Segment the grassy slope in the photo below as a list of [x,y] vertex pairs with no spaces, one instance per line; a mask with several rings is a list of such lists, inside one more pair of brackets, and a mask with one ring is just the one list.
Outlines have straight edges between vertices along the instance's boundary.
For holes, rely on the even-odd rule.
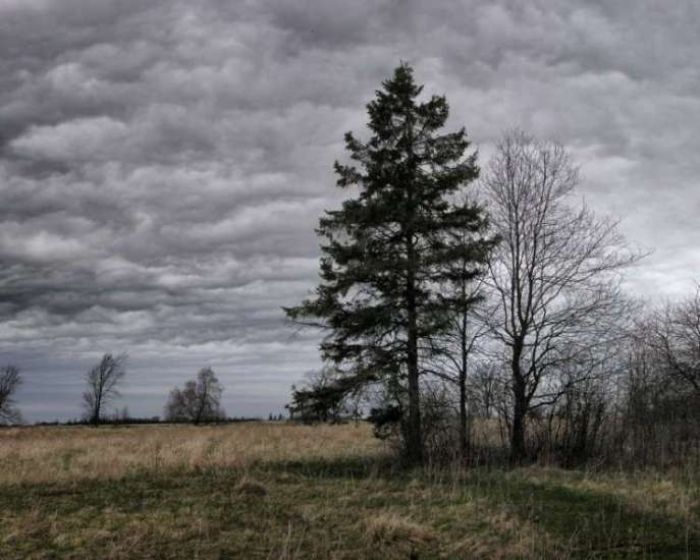
[[700,558],[700,473],[597,474],[547,469],[398,472],[382,458],[382,451],[365,426],[308,427],[267,424],[246,424],[204,428],[155,426],[108,428],[35,428],[0,431],[0,558],[353,558]]

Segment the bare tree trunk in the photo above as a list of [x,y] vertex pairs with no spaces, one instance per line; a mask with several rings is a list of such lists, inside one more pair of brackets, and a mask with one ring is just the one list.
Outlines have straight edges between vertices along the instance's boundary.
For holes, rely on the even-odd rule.
[[103,381],[101,377],[98,381],[98,389],[95,400],[94,406],[93,415],[91,419],[91,423],[95,426],[99,425],[101,417],[102,393],[102,389]]
[[460,387],[459,419],[460,423],[459,429],[460,449],[461,455],[464,459],[468,455],[469,449],[469,443],[468,422],[466,400],[466,372],[461,372],[459,381]]
[[517,342],[513,349],[513,353],[511,365],[512,370],[513,392],[513,413],[511,435],[511,461],[515,464],[521,463],[527,458],[527,453],[525,435],[525,418],[528,409],[528,405],[526,391],[526,384],[521,371],[520,358],[522,350],[521,343]]

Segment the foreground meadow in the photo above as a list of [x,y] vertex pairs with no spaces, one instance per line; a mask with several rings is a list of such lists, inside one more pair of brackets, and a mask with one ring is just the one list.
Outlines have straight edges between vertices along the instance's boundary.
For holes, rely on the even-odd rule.
[[31,427],[0,430],[0,559],[105,558],[260,559],[331,558],[337,559],[462,558],[506,559],[511,558],[700,558],[700,473],[688,471],[627,473],[567,471],[536,466],[514,470],[488,469],[399,470],[365,424],[334,426],[301,426],[279,423],[249,423],[218,426]]

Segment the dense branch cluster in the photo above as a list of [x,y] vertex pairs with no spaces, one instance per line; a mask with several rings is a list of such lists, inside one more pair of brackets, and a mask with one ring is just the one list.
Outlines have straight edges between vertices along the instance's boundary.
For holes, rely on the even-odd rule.
[[191,380],[186,382],[183,389],[176,388],[172,390],[165,408],[166,420],[176,422],[191,422],[195,424],[217,421],[225,416],[220,404],[223,388],[212,369],[208,367],[201,369],[198,373],[196,380]]

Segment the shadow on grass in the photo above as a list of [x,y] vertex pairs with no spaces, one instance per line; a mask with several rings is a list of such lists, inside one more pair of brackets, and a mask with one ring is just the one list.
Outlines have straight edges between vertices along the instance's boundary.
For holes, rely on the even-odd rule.
[[518,472],[493,471],[483,476],[473,476],[464,483],[472,490],[474,496],[501,507],[534,524],[567,545],[574,558],[700,558],[700,535],[697,518],[692,521],[674,515],[642,510],[614,495],[601,492],[570,488],[556,481],[533,481]]
[[[535,480],[525,471],[475,469],[461,473],[447,473],[443,476],[401,469],[391,457],[352,456],[339,459],[253,463],[247,470],[264,480],[291,476],[303,482],[302,501],[306,493],[311,494],[315,483],[353,482],[368,479],[381,480],[391,484],[394,491],[388,499],[396,499],[396,506],[404,501],[400,493],[407,492],[406,499],[413,500],[408,482],[418,480],[422,486],[444,491],[444,502],[476,499],[497,511],[504,510],[552,536],[569,550],[573,558],[700,558],[700,535],[697,516],[689,521],[673,514],[643,510],[617,496],[603,492],[573,488],[556,476],[549,479],[543,473]],[[199,496],[208,501],[228,503],[228,494],[222,494],[222,488],[232,488],[243,473],[239,469],[218,467],[213,469],[163,471],[156,473],[142,472],[115,480],[0,487],[0,499],[6,508],[16,511],[36,509],[68,515],[90,506],[98,510],[116,508],[125,513],[145,511],[160,507],[177,511],[184,496]]]
[[365,456],[358,455],[332,459],[322,459],[283,461],[261,461],[254,463],[253,468],[273,474],[285,474],[301,476],[307,478],[340,479],[355,479],[376,478],[389,479],[400,478],[406,475],[392,456]]
[[[543,530],[565,545],[574,558],[700,558],[700,533],[698,529],[698,519],[689,520],[673,514],[643,510],[615,495],[597,491],[571,488],[556,477],[552,480],[530,480],[525,473],[500,469],[480,469],[469,470],[458,482],[458,487],[471,498],[478,498],[498,509],[505,510]],[[292,474],[309,480],[340,479],[380,479],[399,484],[416,478],[417,471],[402,470],[392,458],[347,457],[342,459],[259,463],[257,467],[266,472]],[[447,490],[455,487],[454,473],[441,476],[422,476],[423,484],[442,486]]]

